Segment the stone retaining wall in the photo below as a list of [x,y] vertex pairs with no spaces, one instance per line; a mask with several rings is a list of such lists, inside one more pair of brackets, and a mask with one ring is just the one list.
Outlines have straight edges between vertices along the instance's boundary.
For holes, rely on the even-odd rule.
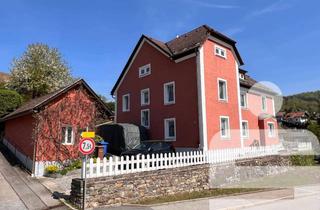
[[[175,194],[180,193],[206,190],[210,188],[216,187],[215,183],[222,183],[226,184],[235,182],[243,179],[263,176],[264,175],[281,173],[285,171],[285,167],[277,167],[282,166],[290,165],[288,158],[275,156],[259,158],[239,161],[234,163],[215,165],[207,164],[160,170],[113,176],[94,178],[87,179],[86,196],[86,207],[91,207],[117,205],[136,202],[143,199]],[[71,202],[80,208],[82,203],[83,179],[73,179],[71,189]],[[255,173],[255,168],[245,175],[239,168],[244,166],[268,166],[263,170],[259,170]]]

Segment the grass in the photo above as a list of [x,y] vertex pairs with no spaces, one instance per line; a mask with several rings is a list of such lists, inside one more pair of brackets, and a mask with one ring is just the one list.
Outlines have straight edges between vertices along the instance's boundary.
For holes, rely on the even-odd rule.
[[147,205],[149,205],[163,203],[172,202],[177,201],[194,199],[201,198],[214,197],[231,195],[235,195],[244,193],[255,192],[264,190],[266,189],[260,188],[217,188],[215,189],[211,189],[207,190],[197,191],[185,193],[181,193],[177,194],[158,197],[145,199],[139,201],[134,204]]

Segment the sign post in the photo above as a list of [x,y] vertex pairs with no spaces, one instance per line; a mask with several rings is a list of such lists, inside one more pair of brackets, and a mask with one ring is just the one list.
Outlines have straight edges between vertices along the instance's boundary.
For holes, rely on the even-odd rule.
[[[84,181],[83,188],[83,204],[82,209],[85,209],[85,204],[86,186],[86,173],[87,175],[86,168],[87,158],[89,154],[93,153],[93,152],[95,148],[95,143],[93,139],[91,138],[83,138],[80,140],[79,147],[79,151],[84,155],[82,160],[82,170],[81,177]],[[82,132],[85,133],[87,132]]]

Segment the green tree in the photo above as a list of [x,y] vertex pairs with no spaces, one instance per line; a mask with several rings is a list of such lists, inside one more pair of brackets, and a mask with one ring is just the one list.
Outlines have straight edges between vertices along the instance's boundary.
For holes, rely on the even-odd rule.
[[318,123],[312,122],[308,125],[307,129],[317,136],[317,137],[319,141],[320,144],[320,125],[316,124]]
[[22,98],[21,95],[16,92],[16,91],[4,89],[0,89],[0,117],[2,117],[9,113],[13,111],[20,106],[22,102]]
[[115,111],[115,102],[107,99],[105,96],[101,95],[98,96],[101,98],[101,99],[107,106],[111,111]]
[[12,64],[11,71],[11,77],[8,85],[11,89],[15,90],[22,95],[28,98],[34,98],[48,93],[56,90],[68,84],[73,81],[70,70],[57,48],[51,48],[45,44],[38,43],[36,44],[32,44],[28,46],[26,51],[19,59],[14,59]]

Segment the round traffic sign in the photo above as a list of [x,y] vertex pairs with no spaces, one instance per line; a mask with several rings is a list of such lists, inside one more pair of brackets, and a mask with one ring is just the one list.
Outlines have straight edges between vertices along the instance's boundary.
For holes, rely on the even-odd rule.
[[84,138],[80,140],[79,146],[79,150],[82,154],[87,155],[91,154],[91,152],[92,154],[95,148],[95,143],[93,139],[89,138]]

